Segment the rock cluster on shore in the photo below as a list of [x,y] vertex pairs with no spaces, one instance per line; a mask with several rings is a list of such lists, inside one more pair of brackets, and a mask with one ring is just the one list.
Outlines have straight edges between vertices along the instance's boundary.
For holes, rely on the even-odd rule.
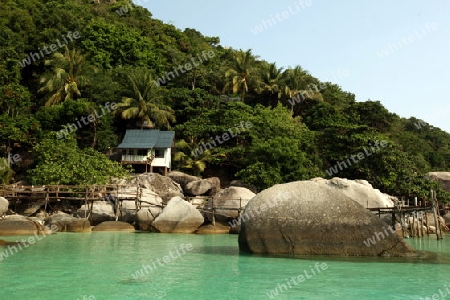
[[[168,176],[152,173],[140,174],[130,181],[116,180],[116,184],[129,186],[129,189],[121,189],[118,195],[120,197],[136,193],[135,185],[141,186],[141,203],[138,211],[135,201],[124,200],[118,211],[114,204],[117,194],[111,193],[92,203],[92,210],[90,204],[77,207],[61,201],[57,210],[50,215],[43,210],[46,200],[36,200],[20,209],[17,213],[25,215],[12,225],[11,221],[0,222],[0,236],[4,227],[4,236],[7,232],[29,234],[39,230],[35,228],[35,224],[55,225],[59,232],[80,232],[103,231],[104,226],[112,221],[118,220],[131,224],[138,230],[153,232],[172,233],[193,233],[198,231],[202,225],[207,226],[212,220],[212,215],[203,210],[205,197],[215,197],[216,205],[224,205],[224,198],[234,198],[225,206],[236,209],[234,213],[230,211],[216,211],[217,231],[208,227],[198,232],[207,233],[229,233],[230,227],[225,225],[227,221],[237,216],[237,209],[246,204],[255,194],[245,188],[239,187],[230,187],[222,190],[219,178],[213,177],[204,179],[173,170]],[[0,216],[8,212],[8,200],[0,197]],[[190,202],[183,199],[186,195],[192,197]],[[106,228],[114,229],[116,227],[108,225]],[[5,221],[16,217],[9,216]],[[220,226],[220,221],[224,221],[224,225]],[[17,227],[17,231],[12,229]]]
[[[388,234],[388,224],[368,211],[365,207],[378,207],[393,206],[395,199],[375,189],[366,181],[335,178],[329,180],[317,178],[307,181],[276,185],[257,194],[244,187],[242,183],[236,182],[237,186],[230,186],[221,190],[219,178],[214,177],[204,179],[175,171],[166,176],[155,174],[140,174],[130,182],[116,182],[130,186],[129,190],[121,190],[118,196],[136,192],[136,184],[142,188],[141,206],[137,209],[135,201],[124,200],[116,212],[113,193],[94,203],[90,212],[90,206],[82,205],[78,208],[61,206],[67,213],[58,210],[49,215],[43,209],[43,202],[38,200],[24,209],[26,216],[14,215],[8,209],[8,200],[0,197],[0,214],[11,214],[0,220],[0,235],[30,235],[44,231],[51,226],[59,232],[74,232],[125,231],[132,232],[136,230],[165,233],[190,233],[209,234],[240,233],[239,240],[240,249],[244,252],[289,255],[320,255],[395,256],[414,255],[414,251],[397,234]],[[214,206],[233,208],[230,210],[216,210],[214,216],[207,209],[212,202],[204,203],[205,197],[214,197]],[[387,236],[368,247],[363,242],[373,237],[376,232],[385,232]],[[245,206],[245,211],[238,213],[240,206]],[[190,195],[190,202],[184,199],[184,195]]]

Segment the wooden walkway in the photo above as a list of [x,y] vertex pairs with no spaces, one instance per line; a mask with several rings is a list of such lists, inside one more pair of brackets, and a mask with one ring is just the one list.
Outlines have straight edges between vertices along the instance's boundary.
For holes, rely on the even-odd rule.
[[[400,204],[393,207],[388,207],[368,208],[368,210],[376,213],[380,218],[382,214],[388,214],[392,215],[392,223],[395,224],[399,219],[402,226],[402,232],[404,237],[422,237],[430,234],[429,230],[429,226],[424,224],[429,224],[427,212],[433,214],[434,223],[436,228],[436,236],[438,240],[443,239],[442,226],[444,230],[448,230],[446,224],[441,225],[439,211],[439,205],[437,200],[435,191],[431,189],[430,204],[432,205],[426,206],[405,206]],[[427,230],[423,230],[425,226]],[[399,218],[396,217],[398,214]]]
[[[8,199],[10,203],[10,208],[24,202],[35,202],[40,200],[45,202],[44,211],[51,203],[63,201],[79,201],[84,202],[86,208],[89,208],[89,215],[91,214],[94,201],[105,200],[113,202],[116,213],[121,213],[122,201],[126,200],[136,201],[136,208],[141,195],[141,191],[140,186],[111,184],[105,185],[55,185],[33,186],[9,185],[0,185],[0,196]],[[88,217],[86,209],[85,211],[85,217]],[[116,219],[119,217],[116,214]]]
[[[91,215],[94,201],[106,200],[113,203],[117,221],[121,217],[123,201],[135,201],[136,211],[140,210],[143,204],[149,206],[165,208],[165,203],[159,205],[142,200],[142,188],[137,185],[130,185],[107,184],[105,185],[88,185],[84,186],[78,185],[56,185],[34,186],[8,185],[0,185],[0,196],[9,200],[11,209],[19,204],[25,202],[31,203],[39,201],[44,201],[44,210],[47,211],[47,207],[53,203],[63,201],[77,201],[84,202],[86,208],[85,213],[86,219]],[[203,212],[212,213],[213,221],[218,211],[236,210],[239,215],[244,208],[242,204],[243,199],[226,199],[227,202],[232,201],[236,202],[239,201],[239,208],[231,204],[216,205],[213,197],[207,197],[200,196],[196,197],[185,197],[185,200],[194,205],[199,211]]]

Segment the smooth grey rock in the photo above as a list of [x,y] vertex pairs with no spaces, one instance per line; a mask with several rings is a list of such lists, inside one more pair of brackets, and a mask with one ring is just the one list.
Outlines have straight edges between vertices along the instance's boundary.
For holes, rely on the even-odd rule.
[[192,181],[185,185],[184,192],[187,194],[195,196],[205,195],[207,193],[211,190],[213,186],[212,186],[211,182],[205,179],[201,179],[203,180]]
[[[289,183],[276,185],[259,193],[248,203],[243,216],[239,236],[239,246],[241,251],[260,254],[287,255],[325,255],[348,256],[416,256],[414,249],[403,241],[396,233],[389,230],[388,224],[383,221],[338,189],[312,181],[298,181]],[[378,232],[379,240],[375,238],[375,244],[367,244],[363,242],[375,237]]]
[[2,197],[0,197],[0,217],[5,215],[8,210],[9,202],[6,198]]
[[433,180],[438,182],[444,190],[450,191],[450,172],[428,172],[425,177],[428,179]]
[[97,232],[100,231],[105,231],[124,232],[134,232],[135,228],[131,225],[129,223],[118,221],[106,221],[94,227],[92,230]]
[[318,183],[327,185],[334,188],[339,190],[345,195],[354,200],[366,208],[390,207],[394,206],[393,197],[387,194],[381,193],[379,189],[374,189],[370,183],[365,180],[350,180],[336,177],[328,180],[321,178],[315,178],[311,180]]
[[202,215],[193,205],[179,197],[173,197],[164,208],[162,213],[156,218],[152,225],[158,232],[165,233],[192,233],[196,231],[204,222],[204,218]]
[[189,182],[201,180],[201,178],[196,176],[194,176],[178,171],[172,171],[168,173],[167,176],[180,185],[183,190],[184,190],[186,186]]
[[151,226],[153,222],[162,212],[162,208],[160,207],[147,207],[142,209],[137,212],[137,221],[139,229],[145,231],[151,231],[152,227]]
[[[214,207],[220,207],[231,208],[231,210],[225,210],[217,209],[215,212],[215,220],[225,223],[230,219],[237,218],[239,214],[238,209],[241,207],[245,207],[249,201],[251,199],[256,195],[246,188],[240,187],[236,187],[232,186],[225,189],[219,190],[221,191],[214,196]],[[212,213],[207,213],[208,218],[212,223]],[[208,202],[209,208],[213,207],[212,206],[212,201]]]

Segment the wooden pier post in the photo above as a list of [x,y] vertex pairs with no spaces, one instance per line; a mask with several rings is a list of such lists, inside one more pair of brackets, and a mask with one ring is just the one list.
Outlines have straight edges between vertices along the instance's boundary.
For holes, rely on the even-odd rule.
[[441,238],[439,233],[440,231],[439,221],[437,217],[437,213],[436,202],[437,202],[436,198],[436,194],[434,190],[431,190],[431,194],[432,210],[435,223],[436,231],[436,236],[438,241]]
[[49,192],[47,187],[46,192],[45,200],[45,204],[44,208],[45,212],[47,211],[47,207],[49,202]]
[[88,191],[88,186],[86,186],[85,189],[85,207],[84,214],[84,218],[87,218],[88,202],[87,203]]
[[215,197],[211,198],[212,210],[212,223],[214,227],[215,225],[215,213],[214,202],[214,198]]

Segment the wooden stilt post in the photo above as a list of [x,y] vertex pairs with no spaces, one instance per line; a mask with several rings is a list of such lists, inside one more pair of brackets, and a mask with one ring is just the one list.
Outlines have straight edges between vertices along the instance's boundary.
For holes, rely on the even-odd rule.
[[431,190],[431,194],[432,210],[435,223],[436,233],[437,240],[439,240],[439,233],[438,228],[439,226],[436,211],[435,203],[434,198],[435,200],[434,191],[435,190]]
[[441,225],[440,222],[439,203],[438,205],[437,195],[435,191],[434,193],[434,200],[436,213],[437,223],[437,229],[435,230],[439,230],[439,233],[440,239],[443,239],[442,229],[440,225]]
[[47,211],[47,207],[49,202],[49,191],[47,187],[46,189],[45,204],[44,211],[45,209],[45,213]]
[[405,232],[405,227],[406,225],[404,215],[400,210],[400,216],[401,220],[402,234],[404,239],[406,237]]
[[423,231],[423,219],[422,212],[417,212],[418,220],[418,225],[420,226],[419,229],[419,237],[423,237],[424,236]]
[[115,206],[115,221],[118,221],[118,216],[119,216],[118,212],[119,206],[119,186],[120,185],[116,184],[116,189]]
[[212,209],[212,223],[214,227],[215,225],[215,213],[214,202],[214,198],[211,199]]
[[85,189],[85,203],[84,218],[87,218],[88,202],[87,203],[88,191],[88,186],[86,186]]
[[136,193],[135,204],[136,214],[139,210],[139,197],[140,199],[139,194],[139,186],[140,185],[136,186]]

